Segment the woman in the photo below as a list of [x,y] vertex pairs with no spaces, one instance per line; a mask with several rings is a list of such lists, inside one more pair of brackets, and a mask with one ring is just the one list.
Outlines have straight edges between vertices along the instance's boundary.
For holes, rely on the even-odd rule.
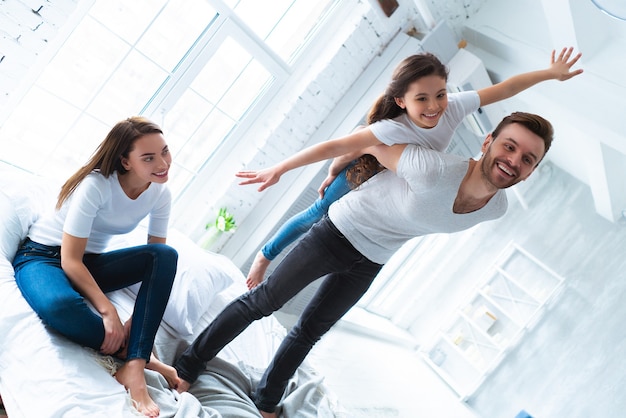
[[[143,370],[150,360],[155,336],[169,298],[177,266],[177,252],[165,244],[171,205],[171,195],[166,185],[172,159],[161,129],[157,125],[142,117],[132,117],[116,124],[96,150],[91,159],[65,182],[58,196],[56,209],[41,217],[32,225],[27,238],[20,247],[13,262],[17,284],[24,297],[45,324],[71,340],[107,355],[114,355],[126,361],[115,373],[116,379],[128,390],[138,410],[146,416],[157,417],[160,409],[149,396]],[[103,252],[112,236],[132,231],[145,216],[149,216],[147,244],[109,252]],[[131,319],[122,324],[116,309],[105,293],[132,285],[141,282]],[[153,357],[149,368],[167,372],[167,367]],[[177,384],[176,379],[169,374],[168,382]],[[94,313],[89,304],[99,313]]]

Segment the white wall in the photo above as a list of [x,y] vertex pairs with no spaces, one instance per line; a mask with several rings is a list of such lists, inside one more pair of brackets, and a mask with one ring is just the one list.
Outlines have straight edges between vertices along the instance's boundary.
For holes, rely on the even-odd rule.
[[[549,119],[555,127],[556,136],[554,145],[548,156],[555,164],[591,187],[597,212],[610,221],[618,220],[626,206],[626,190],[612,181],[612,177],[621,173],[621,162],[626,154],[626,120],[623,116],[623,99],[626,92],[626,83],[622,74],[626,64],[626,23],[609,17],[594,7],[590,0],[486,0],[474,14],[458,24],[457,29],[469,43],[468,48],[483,60],[495,83],[519,72],[548,67],[550,50],[572,45],[584,54],[577,67],[586,70],[582,75],[564,83],[549,81],[520,94],[503,104],[510,110],[524,110],[537,113]],[[608,151],[619,155],[608,155]]]

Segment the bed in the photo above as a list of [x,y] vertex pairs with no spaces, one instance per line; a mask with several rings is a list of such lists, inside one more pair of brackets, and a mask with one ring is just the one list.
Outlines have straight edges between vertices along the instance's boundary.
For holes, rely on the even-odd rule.
[[[56,417],[138,417],[126,391],[111,375],[109,365],[112,359],[73,343],[44,326],[23,298],[15,283],[11,262],[19,242],[25,237],[29,227],[43,209],[54,204],[57,185],[41,178],[10,170],[0,169],[0,214],[3,224],[0,248],[0,390],[9,418]],[[161,408],[161,417],[232,417],[243,418],[260,416],[249,397],[286,332],[276,319],[271,316],[254,323],[230,344],[212,361],[187,393],[180,394],[168,388],[165,378],[150,370],[145,371],[150,394]],[[244,275],[227,257],[202,250],[184,235],[172,228],[167,242],[179,251],[179,264],[174,286],[155,344],[155,351],[161,360],[170,364],[230,300],[246,291]],[[305,362],[291,380],[279,408],[282,417],[335,417],[335,401],[324,385],[322,378]],[[130,315],[137,286],[108,294],[123,318]],[[112,242],[111,248],[145,242],[145,233],[140,226],[137,231]]]

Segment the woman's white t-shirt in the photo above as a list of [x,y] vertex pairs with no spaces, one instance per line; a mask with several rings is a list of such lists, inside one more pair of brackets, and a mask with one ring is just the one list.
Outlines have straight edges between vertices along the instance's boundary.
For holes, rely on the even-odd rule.
[[166,238],[171,205],[171,193],[165,184],[151,183],[148,188],[135,199],[129,198],[122,189],[116,172],[107,178],[95,171],[86,176],[58,211],[52,211],[43,215],[33,224],[28,234],[30,239],[41,244],[56,246],[61,245],[63,231],[78,238],[88,238],[86,253],[102,253],[113,236],[130,232],[145,218],[149,215],[148,235]]

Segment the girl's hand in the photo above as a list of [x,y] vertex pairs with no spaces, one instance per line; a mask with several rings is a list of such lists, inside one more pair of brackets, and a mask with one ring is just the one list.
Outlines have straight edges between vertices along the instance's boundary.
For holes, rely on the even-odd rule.
[[561,81],[568,80],[577,75],[581,74],[584,71],[581,69],[570,71],[571,67],[580,59],[582,53],[577,53],[570,61],[570,58],[573,52],[573,47],[568,48],[563,48],[558,57],[555,59],[557,51],[553,50],[551,56],[551,62],[550,69],[554,74],[554,79]]
[[322,183],[318,189],[318,193],[320,197],[320,199],[323,199],[326,188],[334,181],[337,176],[336,174],[331,174],[329,173]]
[[272,167],[258,171],[240,171],[235,174],[236,177],[247,179],[240,182],[239,185],[245,185],[257,183],[262,183],[258,190],[260,192],[264,190],[270,186],[276,183],[280,180],[280,175],[276,169]]

